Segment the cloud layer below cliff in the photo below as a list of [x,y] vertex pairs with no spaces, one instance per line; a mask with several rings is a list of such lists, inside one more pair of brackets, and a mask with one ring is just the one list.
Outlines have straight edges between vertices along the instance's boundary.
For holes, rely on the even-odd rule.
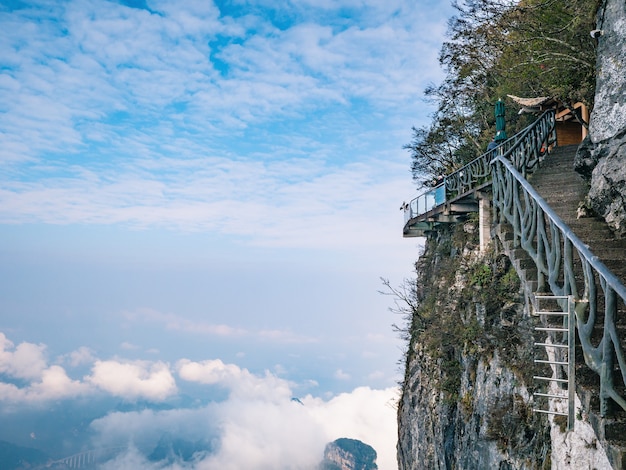
[[[50,403],[55,402],[57,409],[65,400],[80,399],[85,403],[104,395],[118,398],[132,409],[139,402],[154,404],[141,409],[127,411],[111,410],[89,424],[89,448],[124,447],[128,449],[103,467],[112,469],[163,468],[229,469],[296,468],[313,468],[322,458],[325,444],[340,437],[359,439],[373,446],[378,452],[380,469],[394,469],[396,432],[395,407],[398,391],[395,387],[379,390],[363,387],[325,399],[308,394],[296,399],[293,388],[298,386],[270,372],[258,376],[234,364],[227,364],[218,359],[198,361],[182,359],[173,365],[158,361],[133,361],[120,358],[101,360],[83,351],[57,358],[57,363],[51,365],[44,355],[45,345],[28,343],[15,345],[0,333],[0,378],[0,400],[6,413],[16,416],[24,409],[39,409],[43,417]],[[198,454],[192,463],[174,459],[167,468],[163,462],[151,462],[148,458],[164,436],[192,443],[203,442],[210,449]],[[173,405],[190,384],[196,386],[194,404]],[[89,372],[77,378],[75,358],[83,357],[79,364]],[[223,392],[225,398],[208,401],[202,397],[214,395],[217,388]],[[36,436],[40,431],[35,427],[14,432]],[[60,439],[67,430],[59,429]]]

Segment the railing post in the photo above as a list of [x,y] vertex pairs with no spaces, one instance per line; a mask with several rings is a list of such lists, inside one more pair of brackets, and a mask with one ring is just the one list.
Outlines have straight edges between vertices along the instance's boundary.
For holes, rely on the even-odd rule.
[[535,263],[537,271],[537,292],[546,292],[546,280],[545,276],[546,266],[546,250],[543,236],[545,233],[545,224],[544,213],[541,207],[537,207],[536,216],[537,217],[535,229],[536,230],[535,235],[537,242],[537,255]]
[[574,297],[570,295],[568,298],[568,337],[567,341],[568,345],[568,430],[573,430],[575,425],[575,400],[576,396],[575,375],[575,325],[575,308]]
[[603,337],[602,352],[603,358],[601,370],[600,397],[600,413],[604,418],[608,413],[608,408],[609,390],[613,390],[614,348],[611,336],[609,332],[614,324],[614,316],[616,308],[616,296],[614,290],[606,285],[605,292],[604,336]]
[[491,198],[487,197],[484,194],[478,193],[479,213],[479,232],[480,250],[484,251],[491,240],[491,221],[490,206]]

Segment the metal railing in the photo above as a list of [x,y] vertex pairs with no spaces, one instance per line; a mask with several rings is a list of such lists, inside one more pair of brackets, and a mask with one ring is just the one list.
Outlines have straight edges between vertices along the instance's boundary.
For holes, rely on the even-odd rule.
[[626,399],[616,390],[626,388],[626,359],[618,333],[616,322],[619,309],[626,312],[626,287],[588,248],[557,215],[527,181],[526,177],[538,167],[540,160],[556,142],[555,113],[551,110],[546,112],[533,124],[492,151],[488,152],[446,177],[440,185],[421,194],[405,206],[405,224],[410,220],[462,195],[491,180],[492,184],[495,223],[508,223],[512,228],[514,246],[523,248],[533,260],[537,270],[537,292],[551,292],[556,296],[573,297],[576,325],[586,365],[600,376],[600,414],[607,415],[609,398],[626,411]]
[[445,193],[445,183],[442,183],[422,193],[408,203],[404,209],[404,220],[405,224],[411,219],[419,215],[425,214],[432,209],[446,202]]
[[404,220],[405,224],[411,219],[422,215],[471,190],[480,184],[491,181],[491,173],[490,162],[498,155],[505,153],[514,146],[518,138],[518,134],[505,141],[496,148],[486,152],[462,167],[444,177],[438,185],[424,191],[410,201],[404,208]]
[[607,415],[609,397],[626,411],[626,400],[617,390],[615,380],[619,380],[621,389],[626,386],[626,361],[616,325],[618,306],[626,310],[626,288],[621,282],[589,249],[559,217],[525,179],[526,174],[536,166],[542,147],[547,149],[550,139],[541,137],[549,127],[541,131],[542,123],[537,131],[527,132],[518,139],[518,144],[493,160],[493,180],[494,222],[499,223],[507,222],[513,228],[514,246],[523,248],[533,260],[537,269],[537,292],[551,291],[556,296],[572,296],[575,303],[576,324],[586,364],[600,376],[600,414]]
[[[547,401],[546,408],[540,408],[537,403],[533,409],[534,412],[556,415],[567,416],[567,430],[573,430],[575,421],[575,332],[574,301],[572,296],[560,296],[539,295],[535,297],[535,308],[534,315],[540,317],[542,326],[535,327],[535,331],[546,335],[542,342],[535,342],[534,346],[540,348],[547,359],[534,359],[535,364],[548,365],[552,373],[549,377],[544,375],[536,375],[532,378],[539,384],[538,389],[543,389],[542,385],[547,385],[547,390],[534,392],[533,397],[539,402],[543,400]],[[557,301],[561,306],[561,311],[545,310],[538,307],[541,301]],[[563,321],[561,326],[552,325],[549,321],[550,317],[561,317]],[[563,411],[562,406],[558,406],[564,402],[568,411]],[[567,387],[567,394],[563,393],[563,386]],[[567,307],[563,311],[563,304]]]

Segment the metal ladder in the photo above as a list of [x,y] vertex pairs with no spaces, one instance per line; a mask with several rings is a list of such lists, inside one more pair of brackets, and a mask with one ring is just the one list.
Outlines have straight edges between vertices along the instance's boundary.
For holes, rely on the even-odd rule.
[[[533,379],[538,383],[551,385],[555,384],[560,385],[567,384],[567,394],[545,393],[539,392],[533,393],[533,397],[547,399],[547,409],[533,408],[533,412],[565,416],[567,417],[567,431],[574,430],[575,416],[575,332],[574,301],[573,296],[558,296],[535,294],[535,310],[534,315],[542,318],[541,326],[534,327],[536,332],[542,332],[547,335],[545,341],[534,343],[535,348],[543,348],[549,359],[538,359],[536,350],[534,364],[548,364],[553,370],[552,377],[534,376]],[[550,410],[551,400],[564,400],[567,404],[567,412]],[[563,318],[562,327],[544,326],[544,318],[554,317],[559,316]],[[540,305],[541,301],[549,301],[554,301],[561,307],[561,311],[541,310]],[[566,351],[567,361],[558,358],[558,351]],[[559,377],[558,371],[566,367],[565,378]],[[559,341],[558,336],[562,336]]]

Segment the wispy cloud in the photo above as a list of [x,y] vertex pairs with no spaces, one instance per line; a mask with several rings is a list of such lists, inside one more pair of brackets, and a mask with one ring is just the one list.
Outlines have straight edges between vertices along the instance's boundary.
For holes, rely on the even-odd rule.
[[239,337],[249,334],[246,329],[237,328],[222,324],[214,324],[206,322],[197,322],[175,314],[169,313],[164,313],[151,309],[146,308],[124,313],[126,320],[131,322],[154,323],[162,325],[168,330],[179,331],[203,335],[234,337]]
[[[138,227],[163,227],[187,231],[211,231],[227,235],[250,236],[250,226],[257,242],[303,245],[346,242],[338,234],[370,217],[388,210],[399,196],[397,187],[408,186],[404,172],[398,172],[401,141],[392,140],[398,129],[392,121],[404,115],[407,133],[423,86],[438,73],[431,66],[444,23],[428,21],[426,16],[402,1],[383,6],[344,2],[309,5],[285,2],[288,24],[279,26],[266,17],[237,8],[221,10],[211,2],[149,2],[146,10],[98,0],[76,0],[50,6],[46,13],[33,7],[0,12],[1,50],[6,65],[0,77],[3,112],[0,121],[2,179],[0,183],[0,223],[42,222],[51,223],[123,224]],[[349,8],[354,16],[329,24],[328,11]],[[362,141],[369,141],[366,155],[360,154]],[[390,134],[396,154],[389,154]],[[365,122],[375,118],[375,129]]]
[[92,364],[96,359],[95,352],[90,348],[82,346],[76,350],[66,355],[60,357],[59,363],[67,362],[71,367],[76,367],[87,364]]
[[194,335],[201,335],[232,338],[251,338],[259,340],[267,340],[276,343],[313,343],[318,341],[316,338],[295,333],[289,330],[279,329],[262,329],[254,330],[247,328],[236,327],[225,324],[217,324],[208,322],[191,320],[183,316],[170,313],[163,313],[153,309],[143,308],[138,310],[124,312],[125,322],[136,323],[150,323],[161,325],[167,330],[178,331]]

